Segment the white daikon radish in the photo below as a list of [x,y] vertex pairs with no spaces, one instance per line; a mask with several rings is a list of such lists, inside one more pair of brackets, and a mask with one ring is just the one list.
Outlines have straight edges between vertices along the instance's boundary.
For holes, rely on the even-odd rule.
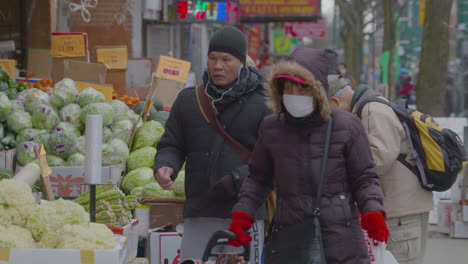
[[19,171],[12,179],[14,180],[23,182],[27,184],[32,187],[36,182],[39,178],[41,174],[41,170],[39,165],[35,162],[30,162]]

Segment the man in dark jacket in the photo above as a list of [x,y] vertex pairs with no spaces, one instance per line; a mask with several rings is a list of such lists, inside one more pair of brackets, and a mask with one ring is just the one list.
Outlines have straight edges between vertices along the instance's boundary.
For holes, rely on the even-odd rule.
[[[273,188],[277,189],[277,206],[273,221],[274,225],[282,228],[300,224],[311,217],[319,215],[324,250],[327,263],[355,264],[370,263],[358,214],[358,208],[362,213],[364,218],[371,220],[369,225],[363,226],[372,238],[387,240],[388,231],[384,221],[383,196],[366,135],[359,119],[351,114],[337,109],[332,113],[327,99],[328,81],[327,58],[325,52],[308,48],[298,48],[287,59],[274,65],[269,79],[270,95],[270,105],[274,113],[264,119],[259,130],[259,138],[249,163],[250,173],[243,185],[239,197],[239,202],[233,207],[232,222],[229,229],[236,234],[238,239],[229,243],[238,246],[249,242],[251,238],[245,232],[250,226],[253,212],[261,205]],[[319,214],[314,206],[317,193],[317,176],[324,153],[325,132],[327,127],[327,121],[332,116],[333,122],[327,167],[325,171],[323,191],[319,202],[320,206]],[[303,263],[291,256],[289,264]],[[305,232],[304,236],[311,235],[312,232]],[[279,241],[287,244],[293,241]],[[296,237],[299,241],[304,237]]]
[[[200,259],[209,237],[217,230],[225,229],[229,226],[231,210],[237,199],[237,193],[243,179],[248,173],[248,166],[229,144],[205,119],[200,110],[197,100],[195,86],[181,91],[173,105],[166,127],[166,131],[158,145],[154,168],[156,181],[165,189],[170,188],[185,160],[186,162],[186,178],[185,183],[186,199],[184,207],[184,230],[181,248],[181,259],[193,258]],[[203,77],[203,88],[218,112],[217,116],[229,135],[250,150],[252,150],[258,137],[258,128],[264,117],[271,113],[265,105],[265,93],[262,74],[254,68],[245,66],[246,60],[246,39],[236,27],[226,26],[215,33],[209,42],[208,61],[208,68]],[[259,263],[263,240],[258,235],[259,241],[252,243],[256,248],[252,251],[253,259],[252,263]],[[266,216],[265,207],[257,212],[257,220],[263,220]],[[263,231],[263,221],[257,221],[256,230],[260,235]]]

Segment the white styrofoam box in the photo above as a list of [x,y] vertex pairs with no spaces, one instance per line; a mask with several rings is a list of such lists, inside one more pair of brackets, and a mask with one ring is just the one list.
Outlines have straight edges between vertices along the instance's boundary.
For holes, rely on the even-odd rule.
[[123,237],[116,238],[117,243],[115,248],[110,250],[96,250],[92,251],[88,250],[60,249],[19,249],[15,248],[11,249],[0,249],[0,264],[27,264],[36,263],[59,264],[81,264],[85,263],[104,264],[127,264],[126,259],[126,239]]
[[135,218],[139,220],[139,224],[137,229],[138,237],[142,238],[146,238],[148,234],[148,230],[150,229],[150,207],[152,206],[147,205],[139,204],[135,210]]
[[467,118],[463,117],[439,117],[437,118],[433,118],[435,122],[437,122],[441,127],[450,129],[459,135],[460,139],[464,142],[464,127],[468,125]]
[[[65,166],[61,167],[50,167],[53,172],[49,175],[54,195],[57,197],[78,197],[89,189],[88,185],[82,185],[85,183],[90,182],[86,179],[85,172],[85,168],[78,166]],[[120,185],[126,169],[126,163],[123,163],[114,165],[102,167],[102,183],[109,182]],[[17,166],[16,171],[20,170],[22,167]]]
[[180,263],[180,248],[182,237],[176,232],[149,232],[149,254],[150,264]]
[[436,230],[441,233],[449,234],[450,232],[451,219],[451,215],[453,204],[450,200],[442,200],[437,203],[438,208],[438,221]]
[[0,168],[4,168],[6,169],[13,170],[14,166],[14,158],[16,151],[16,149],[10,149],[12,150],[0,151]]
[[139,222],[138,219],[133,219],[130,223],[122,227],[109,227],[113,232],[113,233],[117,235],[121,235],[126,238],[127,244],[127,262],[131,262],[132,260],[136,258],[137,254],[138,246],[138,226]]

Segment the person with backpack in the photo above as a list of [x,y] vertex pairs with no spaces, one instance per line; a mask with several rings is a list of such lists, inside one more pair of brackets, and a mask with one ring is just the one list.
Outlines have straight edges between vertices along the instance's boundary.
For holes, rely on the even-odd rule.
[[377,98],[388,102],[384,97],[370,89],[367,85],[361,84],[355,91],[350,83],[339,75],[329,76],[329,100],[332,107],[336,109],[340,109],[357,114],[359,107],[361,111],[360,117],[369,141],[373,157],[376,164],[377,173],[380,179],[384,195],[384,205],[386,213],[386,220],[390,233],[387,248],[397,260],[401,264],[409,263],[413,264],[422,263],[426,247],[428,230],[428,216],[433,207],[432,192],[423,188],[414,172],[398,160],[402,154],[406,156],[405,161],[412,163],[412,153],[410,149],[410,142],[402,123],[391,107],[381,102],[370,102],[360,105],[369,98]]
[[[155,157],[154,172],[157,182],[165,189],[170,189],[185,161],[185,187],[186,199],[184,205],[184,227],[180,251],[181,259],[201,259],[208,241],[215,231],[225,229],[229,226],[232,207],[236,203],[238,191],[248,172],[247,160],[248,152],[252,151],[258,136],[258,127],[265,116],[272,112],[265,106],[266,94],[263,75],[253,67],[246,67],[247,43],[241,31],[232,26],[225,26],[217,31],[210,40],[208,49],[207,68],[201,85],[184,89],[178,95],[174,103],[162,137],[157,147],[158,151]],[[260,263],[260,256],[263,243],[263,225],[267,215],[263,204],[254,215],[254,231],[256,240],[251,249],[252,257],[250,263]]]
[[384,221],[383,196],[366,136],[360,120],[351,114],[341,110],[331,111],[327,98],[327,54],[320,50],[300,47],[285,59],[273,65],[269,80],[269,105],[274,113],[263,120],[259,129],[259,136],[249,163],[249,175],[242,186],[237,204],[233,207],[232,218],[229,230],[235,233],[237,239],[230,239],[229,243],[236,246],[248,244],[252,238],[247,232],[251,227],[255,211],[265,200],[274,188],[277,192],[277,205],[272,226],[266,240],[264,249],[265,263],[270,264],[282,263],[295,264],[342,263],[340,264],[370,263],[358,213],[360,209],[367,224],[363,226],[372,238],[381,241],[386,241],[388,237],[388,230]]

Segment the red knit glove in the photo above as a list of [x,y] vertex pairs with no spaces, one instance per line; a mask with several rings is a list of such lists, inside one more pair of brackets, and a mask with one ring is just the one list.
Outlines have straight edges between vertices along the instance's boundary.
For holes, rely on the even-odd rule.
[[234,211],[232,214],[232,221],[230,227],[227,229],[232,232],[237,236],[237,240],[228,240],[228,243],[233,246],[238,247],[242,246],[251,242],[252,241],[252,237],[246,233],[252,226],[252,218],[248,213],[241,211]]
[[362,228],[368,232],[369,237],[373,239],[378,241],[387,243],[388,242],[389,232],[383,215],[381,211],[373,211],[375,212],[370,212],[363,215],[361,219],[361,222]]

